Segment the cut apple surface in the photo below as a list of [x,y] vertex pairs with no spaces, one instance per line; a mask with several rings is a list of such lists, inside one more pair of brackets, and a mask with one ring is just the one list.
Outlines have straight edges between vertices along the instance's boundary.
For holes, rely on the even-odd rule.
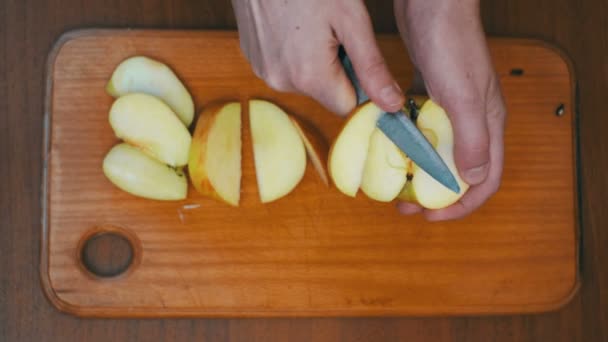
[[132,93],[118,98],[112,106],[109,116],[109,122],[116,136],[128,143],[136,146],[146,153],[163,163],[175,167],[187,165],[191,138],[190,133],[173,112],[165,103],[153,96],[141,93]]
[[186,198],[188,185],[186,176],[180,171],[169,167],[144,153],[137,148],[126,143],[119,143],[109,151],[103,161],[103,171],[106,177],[116,186],[120,189],[135,196],[157,200],[181,200]]
[[241,167],[242,154],[241,123],[241,104],[232,102],[223,104],[211,106],[200,114],[192,140],[188,167],[189,175],[195,189],[203,195],[220,200],[234,206],[239,206],[242,174]]
[[399,197],[401,200],[415,202],[428,209],[440,209],[451,205],[458,201],[468,190],[469,185],[462,180],[456,167],[454,159],[454,140],[453,129],[449,118],[444,109],[431,100],[427,100],[420,108],[416,123],[419,128],[433,145],[439,155],[444,161],[455,177],[460,187],[460,192],[456,193],[447,188],[430,176],[430,175],[413,163],[410,171],[412,180],[404,188]]
[[371,137],[376,125],[378,119],[382,113],[381,109],[370,100],[356,108],[350,115],[334,142],[330,150],[329,156],[328,167],[330,176],[333,182],[339,191],[354,198],[360,187],[363,177]]
[[306,167],[306,151],[301,137],[287,113],[273,103],[263,100],[249,100],[249,115],[256,175],[260,200],[264,203],[272,202],[290,193],[303,178]]
[[293,117],[290,117],[296,128],[304,144],[307,154],[323,183],[327,186],[329,186],[329,180],[327,172],[327,164],[328,150],[327,145],[318,132],[314,132],[299,120]]
[[361,190],[370,198],[378,201],[389,202],[393,200],[399,195],[407,180],[407,172],[409,160],[395,144],[379,129],[375,128],[370,138],[370,142],[361,184]]
[[184,85],[178,78],[174,72],[165,64],[144,56],[133,56],[121,62],[114,71],[106,87],[106,91],[112,96],[116,98],[130,93],[145,93],[157,97],[170,106],[180,119],[184,125],[189,126],[193,120],[194,112],[194,105],[192,97]]

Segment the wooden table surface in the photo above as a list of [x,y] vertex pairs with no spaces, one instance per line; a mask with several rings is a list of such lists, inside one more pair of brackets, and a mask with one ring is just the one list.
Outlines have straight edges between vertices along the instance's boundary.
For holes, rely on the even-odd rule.
[[[301,319],[104,320],[80,319],[60,313],[51,306],[41,290],[39,273],[40,241],[43,101],[46,57],[54,41],[66,30],[85,27],[191,28],[234,29],[235,23],[229,1],[177,0],[138,0],[120,1],[98,0],[0,0],[0,341],[156,341],[160,340],[321,341],[603,341],[608,339],[608,244],[608,212],[605,208],[608,190],[608,178],[602,170],[608,163],[608,136],[600,136],[608,126],[605,108],[608,89],[608,0],[500,0],[483,2],[483,15],[487,32],[492,35],[540,38],[560,47],[572,58],[580,90],[580,122],[583,206],[582,287],[570,303],[557,312],[538,315],[445,318]],[[391,1],[367,1],[377,32],[396,32]]]

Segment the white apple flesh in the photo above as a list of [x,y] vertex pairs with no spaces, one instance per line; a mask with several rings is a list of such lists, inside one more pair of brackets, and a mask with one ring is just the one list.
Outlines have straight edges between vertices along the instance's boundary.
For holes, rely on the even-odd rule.
[[306,151],[299,133],[287,113],[273,103],[263,100],[249,100],[249,115],[254,157],[255,168],[259,194],[262,203],[268,203],[279,199],[290,193],[299,183],[304,175],[306,167]]
[[136,146],[146,153],[163,163],[175,167],[183,166],[187,163],[191,139],[190,133],[173,112],[165,103],[153,96],[141,93],[133,93],[118,98],[111,107],[109,118],[110,124],[116,136],[128,143]]
[[240,199],[242,170],[241,169],[242,156],[241,121],[241,104],[233,102],[210,107],[203,112],[198,120],[191,145],[188,169],[191,180],[195,189],[203,195],[221,200],[233,206],[238,206]]
[[331,179],[339,191],[348,196],[355,197],[360,187],[363,177],[371,137],[376,125],[377,121],[383,111],[371,101],[356,108],[350,115],[333,144],[329,154],[328,168]]
[[393,200],[399,195],[407,180],[407,173],[409,160],[395,144],[379,129],[375,128],[371,136],[369,147],[361,184],[361,189],[368,197],[377,201],[385,202],[389,202]]
[[178,78],[174,72],[165,64],[145,56],[135,56],[122,61],[115,69],[106,87],[106,91],[112,96],[116,98],[131,93],[145,93],[157,97],[170,106],[178,116],[185,126],[189,126],[193,120],[194,114],[194,103],[192,97],[184,85]]
[[126,192],[139,197],[150,199],[168,201],[181,200],[186,198],[188,185],[187,178],[181,171],[173,169],[142,152],[137,148],[126,143],[119,143],[112,148],[107,154],[103,161],[103,171],[106,177],[116,186],[120,189]]

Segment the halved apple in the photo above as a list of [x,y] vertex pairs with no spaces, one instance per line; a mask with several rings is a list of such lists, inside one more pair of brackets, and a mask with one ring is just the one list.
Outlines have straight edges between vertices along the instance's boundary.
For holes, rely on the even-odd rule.
[[395,199],[399,194],[406,183],[409,160],[395,144],[379,129],[375,128],[371,136],[361,186],[361,190],[370,198],[378,201],[389,202]]
[[144,153],[137,148],[126,143],[119,143],[112,148],[107,154],[103,161],[103,171],[106,177],[115,185],[122,190],[133,195],[145,198],[159,200],[181,200],[186,198],[188,185],[186,176],[179,170],[173,169]]
[[192,97],[184,85],[178,78],[174,72],[165,64],[144,56],[133,56],[121,62],[114,71],[109,81],[106,86],[106,91],[112,96],[117,98],[130,93],[145,93],[157,97],[170,106],[180,119],[184,125],[189,126],[193,120],[194,112],[194,103]]
[[350,197],[355,197],[360,187],[362,180],[369,148],[370,140],[378,119],[383,112],[379,107],[372,102],[368,101],[354,109],[345,123],[330,149],[328,167],[330,176],[339,191]]
[[451,205],[458,201],[469,189],[469,185],[463,181],[456,167],[454,159],[454,139],[453,130],[450,119],[442,107],[429,99],[422,106],[419,111],[416,121],[417,125],[434,147],[447,166],[452,172],[460,186],[460,192],[456,193],[447,188],[433,178],[414,163],[411,164],[411,169],[408,171],[411,175],[411,180],[406,185],[399,196],[401,200],[417,203],[426,208],[431,209],[440,209]]
[[281,198],[291,192],[303,178],[306,167],[306,153],[303,141],[296,127],[288,115],[281,108],[270,102],[258,99],[249,101],[249,114],[253,148],[255,169],[259,194],[262,203],[267,203]]
[[188,169],[190,177],[194,187],[200,194],[220,200],[233,206],[238,206],[240,201],[241,177],[242,173],[241,168],[242,147],[241,130],[241,105],[237,101],[210,106],[200,114],[194,133],[190,150]]
[[163,163],[175,167],[187,165],[191,138],[190,133],[170,108],[161,100],[153,96],[142,93],[132,93],[118,98],[111,107],[109,118],[110,124],[116,136],[126,142],[135,146]]
[[327,164],[328,150],[327,143],[324,141],[319,132],[313,131],[313,128],[291,115],[290,118],[294,124],[304,144],[307,154],[323,183],[327,186],[329,186],[329,181],[327,171]]

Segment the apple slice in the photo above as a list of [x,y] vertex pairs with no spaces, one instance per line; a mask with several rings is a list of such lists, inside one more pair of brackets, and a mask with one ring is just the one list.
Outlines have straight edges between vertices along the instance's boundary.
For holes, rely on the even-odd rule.
[[255,168],[259,194],[262,203],[272,202],[290,193],[303,178],[306,167],[306,153],[304,144],[296,127],[285,112],[273,103],[262,100],[249,100],[249,112]]
[[369,148],[370,139],[375,128],[378,119],[382,113],[382,110],[372,102],[369,101],[356,107],[350,115],[330,149],[328,165],[330,176],[337,189],[346,195],[354,198],[360,187],[363,178],[364,170]]
[[173,169],[142,152],[137,148],[126,143],[119,143],[110,150],[103,161],[103,171],[106,177],[115,185],[120,189],[126,192],[139,197],[158,200],[181,200],[186,198],[188,185],[186,176],[181,171]]
[[194,187],[200,194],[220,200],[233,206],[238,206],[240,201],[242,144],[241,135],[241,104],[236,102],[231,102],[209,107],[201,113],[197,122],[191,145],[188,168],[189,174]]
[[117,98],[130,93],[145,93],[159,98],[169,105],[178,116],[185,126],[189,126],[193,120],[194,112],[194,104],[191,96],[184,85],[178,78],[174,72],[166,65],[160,62],[144,56],[133,56],[121,62],[114,71],[106,87],[106,91],[112,96]]
[[187,165],[191,138],[190,133],[170,108],[164,102],[153,96],[141,93],[132,93],[118,98],[111,107],[109,118],[109,122],[117,137],[137,147],[163,163],[175,167]]
[[399,196],[400,200],[414,202],[428,209],[437,209],[444,208],[453,204],[459,200],[470,187],[462,180],[455,165],[454,156],[454,138],[451,122],[444,109],[431,100],[427,100],[422,106],[419,111],[416,123],[419,128],[431,143],[454,175],[460,186],[460,192],[457,194],[447,188],[430,176],[430,175],[413,163],[410,170],[411,180],[405,186]]
[[323,183],[327,186],[329,186],[329,181],[327,171],[327,163],[328,151],[327,144],[318,132],[313,132],[313,128],[292,116],[290,117],[296,128],[304,144],[307,154]]
[[407,180],[407,171],[409,160],[395,144],[379,129],[375,128],[371,136],[367,158],[365,164],[361,186],[361,190],[370,198],[382,202],[389,202],[395,199],[399,195]]

